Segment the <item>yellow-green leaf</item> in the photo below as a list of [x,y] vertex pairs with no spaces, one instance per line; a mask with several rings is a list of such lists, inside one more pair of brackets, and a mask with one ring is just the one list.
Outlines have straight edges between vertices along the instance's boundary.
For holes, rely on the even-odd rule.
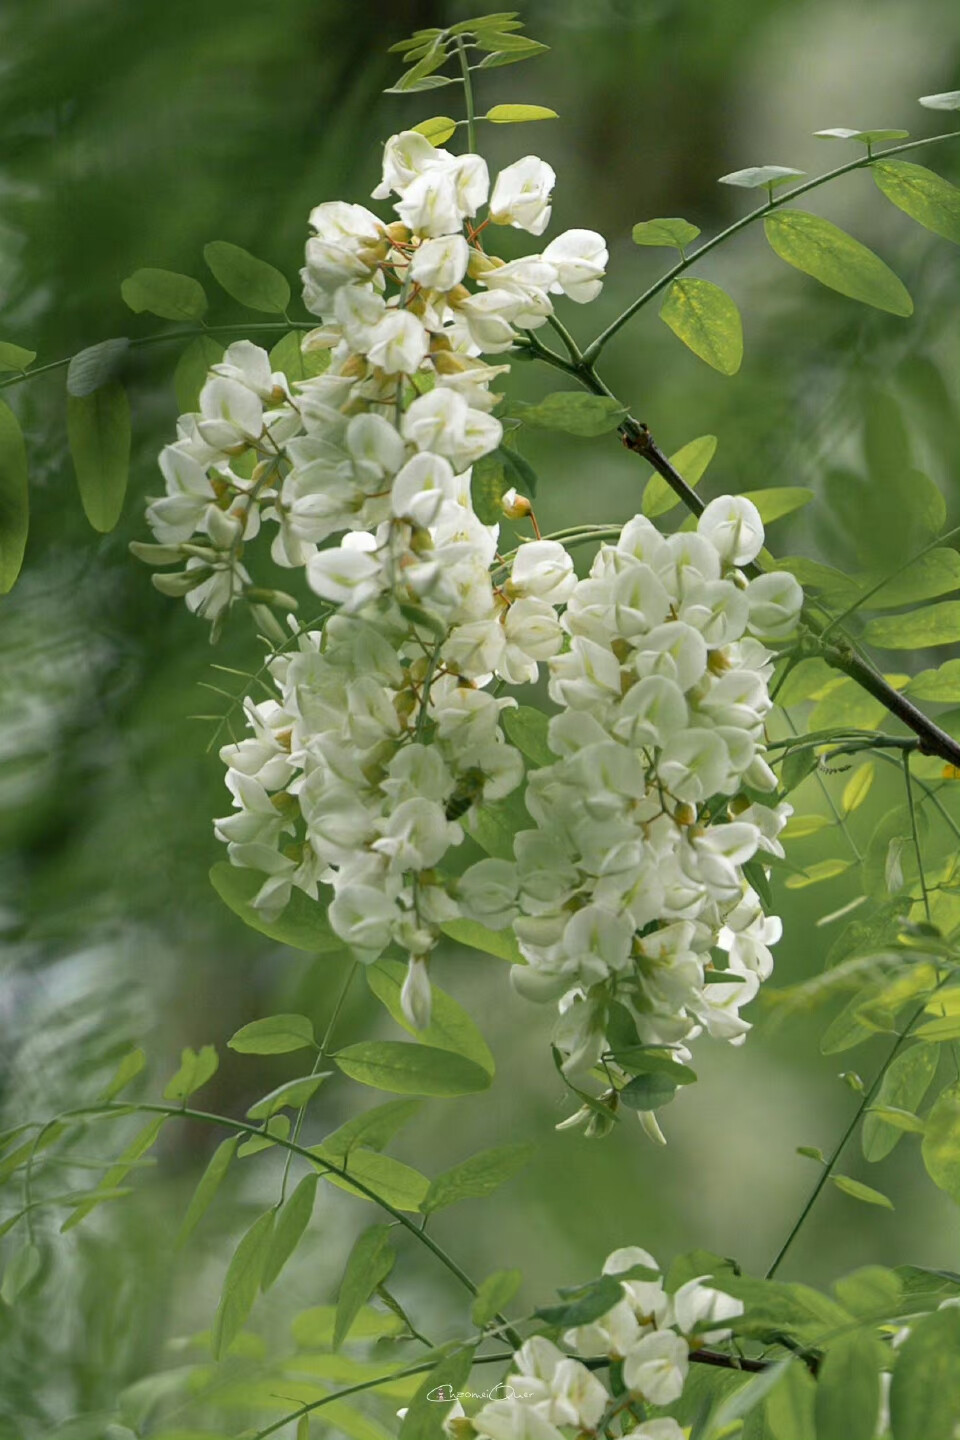
[[479,1286],[476,1297],[471,1308],[471,1318],[475,1325],[482,1328],[491,1322],[495,1317],[513,1298],[521,1283],[522,1275],[519,1269],[493,1271]]
[[865,1115],[861,1135],[861,1147],[865,1158],[872,1163],[886,1158],[898,1144],[903,1132],[902,1128],[885,1118],[885,1112],[891,1109],[913,1111],[921,1104],[937,1068],[939,1052],[932,1046],[921,1043],[912,1045],[895,1058],[887,1070],[878,1093],[876,1105]]
[[22,564],[28,532],[29,516],[28,472],[26,450],[19,422],[6,404],[0,402],[0,594],[7,594],[15,582]]
[[472,1062],[492,1076],[494,1072],[494,1059],[477,1025],[463,1007],[443,990],[433,984],[431,1023],[425,1030],[416,1030],[404,1013],[401,1001],[401,991],[407,968],[405,964],[386,958],[365,968],[365,977],[371,990],[388,1010],[396,1022],[426,1046],[449,1051]]
[[873,761],[867,761],[853,772],[844,787],[842,795],[842,807],[845,813],[849,813],[858,808],[863,804],[869,793],[875,777],[875,765]]
[[903,283],[877,255],[830,221],[804,211],[789,209],[765,216],[764,229],[770,246],[780,258],[828,287],[863,303],[899,316],[909,316],[913,311],[913,302]]
[[822,814],[813,813],[805,815],[799,814],[792,815],[788,821],[782,833],[783,838],[792,840],[807,837],[831,826],[834,822],[828,817]]
[[549,108],[537,105],[521,104],[499,104],[490,109],[483,118],[496,124],[515,123],[544,120],[558,118],[557,112]]
[[954,702],[960,694],[960,659],[946,661],[938,668],[924,670],[910,680],[904,693],[918,700]]
[[285,1053],[308,1047],[315,1047],[313,1026],[309,1018],[299,1014],[282,1013],[245,1024],[227,1041],[228,1047],[240,1053],[255,1054],[270,1054]]
[[130,406],[123,386],[111,380],[87,395],[69,394],[67,404],[67,428],[69,445],[84,511],[91,526],[100,533],[107,533],[114,528],[121,514],[127,486],[131,437]]
[[875,161],[871,168],[876,185],[888,199],[924,227],[955,242],[960,244],[960,190],[938,174],[925,167],[908,161],[892,159]]
[[308,1102],[324,1080],[332,1075],[333,1071],[323,1071],[289,1081],[275,1089],[251,1106],[247,1112],[247,1118],[255,1120],[267,1120],[284,1108],[297,1109]]
[[304,1176],[278,1213],[261,1276],[261,1288],[265,1293],[274,1282],[295,1250],[308,1226],[312,1215],[319,1178],[319,1174],[313,1173]]
[[726,375],[733,375],[740,369],[743,351],[742,323],[737,305],[720,287],[706,280],[685,278],[673,281],[667,291],[660,313],[661,318],[683,343],[713,368]]
[[[689,442],[668,458],[671,464],[688,486],[694,489],[705,473],[716,451],[718,442],[717,437],[712,435],[703,435]],[[646,484],[643,494],[641,508],[643,514],[649,518],[655,518],[667,513],[680,503],[680,498],[663,477],[655,473]]]
[[222,1142],[214,1152],[193,1194],[176,1240],[176,1246],[181,1246],[199,1222],[214,1198],[236,1152],[240,1137],[234,1134]]
[[168,1083],[163,1092],[164,1099],[178,1101],[184,1100],[201,1087],[216,1073],[219,1065],[219,1059],[215,1046],[205,1045],[197,1052],[188,1047],[182,1051],[180,1067]]
[[451,1051],[415,1043],[389,1041],[352,1043],[332,1057],[342,1072],[361,1083],[393,1093],[446,1096],[474,1093],[489,1088],[491,1075],[477,1063]]
[[878,616],[868,623],[864,632],[864,640],[885,650],[918,649],[960,642],[960,601],[944,601],[908,613],[895,616]]
[[767,525],[805,506],[814,499],[814,492],[807,487],[771,487],[766,489],[743,492],[745,498],[749,499],[757,508],[763,521]]
[[338,1297],[333,1336],[333,1349],[338,1349],[349,1332],[353,1321],[380,1284],[386,1279],[393,1267],[396,1256],[391,1244],[391,1231],[388,1225],[374,1225],[359,1236],[348,1258]]
[[445,116],[435,116],[412,127],[417,132],[425,136],[432,145],[440,146],[454,134],[458,123],[452,118]]
[[955,1435],[960,1419],[960,1310],[951,1305],[917,1320],[897,1354],[890,1394],[892,1433],[896,1440],[928,1440]]
[[[419,1210],[430,1184],[426,1176],[392,1157],[365,1148],[352,1148],[347,1156],[326,1154],[325,1145],[312,1147],[323,1179],[349,1193],[370,1199],[370,1195],[356,1187],[361,1184],[376,1197],[397,1209],[414,1212]],[[344,1176],[326,1168],[325,1161],[348,1173]]]
[[802,874],[790,874],[784,882],[788,889],[801,889],[836,877],[848,870],[853,862],[837,858],[821,861],[809,866]]
[[18,372],[26,370],[36,358],[36,352],[17,345],[11,342],[0,342],[0,371],[5,372],[11,371]]
[[700,228],[680,217],[656,219],[640,222],[633,227],[632,236],[634,243],[643,246],[667,247],[682,250],[701,233]]
[[836,1174],[830,1177],[834,1185],[844,1193],[865,1203],[894,1210],[893,1202],[881,1192],[848,1176]]

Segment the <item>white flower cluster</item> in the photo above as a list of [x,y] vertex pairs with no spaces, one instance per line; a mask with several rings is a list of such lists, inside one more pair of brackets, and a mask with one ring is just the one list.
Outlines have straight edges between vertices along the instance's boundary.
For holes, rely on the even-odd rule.
[[484,252],[480,236],[488,224],[513,225],[539,236],[549,220],[553,170],[528,156],[496,178],[486,221],[475,220],[490,191],[486,163],[477,155],[455,156],[409,131],[388,141],[377,199],[395,193],[398,220],[388,224],[360,205],[332,202],[314,208],[303,276],[305,304],[322,322],[303,342],[303,353],[320,372],[291,387],[263,350],[244,340],[230,347],[201,390],[198,413],[180,418],[178,440],[160,455],[168,492],[147,511],[158,546],[140,548],[155,564],[185,558],[183,571],[155,577],[157,585],[216,623],[237,598],[283,605],[284,596],[255,587],[243,554],[265,521],[275,525],[271,559],[280,566],[305,569],[307,585],[330,607],[324,629],[299,634],[295,653],[282,653],[269,665],[278,699],[245,705],[251,736],[222,749],[235,810],[215,823],[233,862],[268,876],[253,902],[267,915],[280,913],[295,885],[316,899],[321,881],[333,887],[329,921],[342,939],[370,961],[395,942],[411,957],[403,1007],[418,1026],[428,1021],[430,992],[424,964],[442,921],[461,912],[435,868],[464,835],[458,821],[476,802],[504,797],[523,780],[523,760],[498,730],[501,701],[485,685],[531,683],[564,642],[557,612],[575,583],[571,559],[556,542],[527,545],[492,583],[499,528],[480,523],[471,503],[471,465],[498,448],[503,434],[489,384],[509,366],[485,364],[479,352],[501,351],[552,314],[552,294],[587,302],[599,292],[608,252],[595,231],[567,231],[539,254],[505,264]]
[[[672,1405],[682,1394],[691,1346],[726,1338],[730,1332],[722,1323],[742,1313],[742,1303],[703,1283],[705,1277],[695,1278],[668,1295],[661,1278],[623,1279],[620,1298],[607,1312],[590,1323],[568,1330],[562,1337],[565,1351],[543,1336],[532,1337],[515,1353],[510,1371],[498,1394],[469,1419],[455,1414],[446,1419],[448,1433],[460,1440],[476,1435],[491,1440],[562,1440],[573,1431],[595,1433],[603,1416],[630,1414],[630,1403],[657,1406]],[[660,1270],[653,1258],[639,1246],[614,1250],[603,1266],[604,1276],[628,1275],[638,1267],[654,1272]],[[622,1431],[627,1440],[683,1440],[684,1432],[673,1418],[643,1419],[636,1428]],[[582,1362],[601,1359],[619,1362],[626,1393],[614,1399],[595,1371]]]
[[[563,709],[549,722],[549,744],[558,760],[530,774],[525,802],[537,826],[515,838],[516,868],[494,861],[500,892],[474,894],[466,880],[461,895],[474,917],[494,924],[493,903],[512,924],[527,964],[513,968],[514,986],[529,999],[559,999],[562,1015],[557,1040],[569,1073],[594,1067],[607,1046],[606,1023],[611,1001],[626,1007],[644,1046],[677,1046],[705,1029],[714,1037],[737,1042],[749,1027],[738,1013],[772,969],[770,946],[780,935],[779,920],[767,916],[742,867],[759,855],[784,853],[777,839],[790,808],[748,801],[743,790],[772,791],[777,783],[762,755],[772,657],[762,641],[789,633],[797,621],[803,594],[791,575],[770,573],[748,581],[737,567],[753,559],[763,544],[763,527],[754,505],[741,497],[723,497],[708,504],[695,531],[665,537],[643,516],[628,522],[615,545],[602,546],[589,573],[570,590],[562,623],[570,643],[549,661],[551,698]],[[719,970],[710,952],[724,951],[727,963]]]

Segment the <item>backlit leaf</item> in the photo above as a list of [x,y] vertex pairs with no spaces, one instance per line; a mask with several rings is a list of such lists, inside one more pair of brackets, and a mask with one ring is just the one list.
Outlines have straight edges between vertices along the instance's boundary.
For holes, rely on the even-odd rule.
[[863,804],[869,793],[875,777],[875,765],[873,761],[867,761],[856,769],[847,781],[843,790],[841,804],[845,813],[850,813]]
[[26,370],[36,358],[36,352],[9,342],[0,342],[0,372],[18,372]]
[[891,1386],[890,1399],[891,1428],[894,1440],[931,1440],[935,1437],[953,1435],[960,1420],[960,1308],[948,1306],[918,1320],[899,1349]]
[[955,242],[960,243],[960,190],[936,173],[923,166],[903,160],[883,160],[875,163],[871,168],[875,182],[884,195],[908,215],[926,228]]
[[845,1175],[834,1174],[830,1177],[833,1184],[844,1193],[862,1202],[881,1207],[890,1209],[894,1208],[892,1201],[881,1192],[863,1183]]
[[240,1053],[251,1054],[271,1054],[284,1053],[315,1046],[312,1022],[305,1016],[297,1014],[278,1014],[245,1024],[227,1041],[228,1047]]
[[937,1068],[938,1056],[935,1047],[920,1043],[912,1045],[897,1055],[887,1070],[877,1095],[875,1105],[864,1117],[861,1135],[861,1149],[867,1161],[875,1162],[885,1158],[898,1144],[903,1132],[900,1127],[891,1124],[884,1118],[883,1107],[894,1107],[913,1112],[920,1106]]
[[815,1409],[818,1435],[846,1440],[872,1440],[876,1432],[880,1403],[880,1365],[883,1355],[871,1334],[865,1332],[839,1336],[830,1346],[818,1374]]
[[809,866],[801,873],[790,874],[784,882],[787,889],[800,889],[835,878],[850,868],[852,861],[837,858],[816,862]]
[[483,118],[497,124],[527,122],[558,118],[557,112],[544,106],[525,104],[499,104],[491,108]]
[[726,375],[733,375],[740,369],[743,351],[742,322],[736,304],[720,287],[706,280],[685,278],[674,280],[668,289],[659,316],[685,345],[715,369]]
[[[668,458],[671,464],[688,486],[695,488],[706,471],[717,449],[717,437],[705,434],[689,442]],[[649,518],[655,518],[668,512],[681,503],[680,498],[663,477],[655,473],[648,481],[644,489],[641,507],[642,513]]]
[[701,234],[700,228],[681,218],[664,218],[640,222],[633,227],[632,236],[634,243],[643,246],[669,247],[681,250]]
[[423,135],[435,146],[441,146],[454,134],[458,123],[452,118],[445,116],[435,116],[412,127],[417,132]]
[[768,525],[781,518],[802,508],[814,499],[814,492],[807,487],[772,487],[760,490],[742,492],[757,508],[764,524]]
[[328,1071],[317,1073],[292,1080],[278,1087],[248,1109],[247,1119],[266,1120],[284,1108],[298,1109],[307,1103],[319,1087],[333,1072]]
[[955,701],[960,694],[960,658],[944,662],[939,668],[924,670],[914,677],[905,688],[905,693],[918,700],[951,702]]
[[182,1051],[180,1067],[168,1083],[163,1092],[164,1099],[178,1101],[184,1100],[205,1084],[218,1071],[219,1059],[215,1046],[205,1045],[197,1053],[188,1047]]
[[912,315],[913,303],[904,285],[877,255],[831,222],[807,212],[789,209],[764,217],[764,228],[768,241],[777,255],[789,264],[818,280],[827,287],[876,308],[901,316]]
[[905,614],[894,616],[878,616],[868,623],[864,632],[864,640],[883,649],[909,650],[960,642],[960,601],[943,601]]

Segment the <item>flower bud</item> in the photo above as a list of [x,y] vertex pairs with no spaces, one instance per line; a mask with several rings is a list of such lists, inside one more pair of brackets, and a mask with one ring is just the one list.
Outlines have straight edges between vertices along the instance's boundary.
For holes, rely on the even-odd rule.
[[416,1030],[425,1030],[430,1024],[432,1004],[431,989],[426,964],[422,957],[410,956],[407,972],[401,991],[401,1006],[404,1016]]

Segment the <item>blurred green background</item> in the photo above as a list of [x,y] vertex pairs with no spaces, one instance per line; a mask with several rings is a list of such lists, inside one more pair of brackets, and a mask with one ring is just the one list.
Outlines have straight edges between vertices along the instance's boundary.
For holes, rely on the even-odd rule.
[[[343,970],[257,938],[220,905],[206,878],[218,851],[209,820],[227,808],[210,723],[183,717],[224,709],[211,663],[248,666],[254,641],[239,623],[212,657],[204,626],[154,591],[126,544],[143,535],[142,498],[159,487],[154,456],[173,430],[175,344],[138,351],[130,382],[135,424],[131,493],[118,531],[96,538],[83,520],[66,451],[62,373],[8,389],[30,443],[33,526],[23,578],[0,612],[0,823],[5,953],[0,972],[0,1097],[12,1118],[48,1113],[96,1092],[119,1053],[142,1042],[161,1081],[184,1044],[223,1043],[239,1024],[275,1010],[303,1010],[322,1026]],[[456,2],[380,0],[7,0],[0,12],[0,335],[53,359],[104,338],[162,327],[124,309],[119,282],[140,265],[203,274],[203,243],[231,239],[297,277],[310,206],[330,197],[364,201],[379,176],[379,146],[392,132],[447,108],[448,98],[382,96],[398,70],[385,48],[414,29],[478,13]],[[586,340],[661,271],[666,255],[631,245],[631,225],[657,215],[684,215],[709,233],[742,214],[750,198],[714,182],[725,171],[764,162],[818,171],[848,159],[847,148],[811,138],[824,126],[891,126],[928,134],[947,127],[915,97],[955,86],[960,37],[950,0],[723,0],[531,0],[519,7],[532,35],[552,47],[535,65],[495,70],[481,81],[480,108],[504,99],[552,105],[559,122],[482,134],[491,169],[533,149],[558,170],[553,229],[587,224],[609,237],[611,276],[599,302],[563,317]],[[522,1266],[521,1312],[560,1285],[591,1276],[612,1247],[641,1243],[665,1262],[675,1251],[710,1246],[756,1271],[770,1259],[814,1177],[797,1144],[831,1146],[855,1100],[836,1075],[849,1057],[818,1055],[821,1016],[776,1026],[761,1004],[744,1049],[698,1043],[699,1082],[663,1113],[669,1147],[654,1148],[630,1119],[601,1145],[552,1128],[569,1110],[549,1059],[550,1012],[517,999],[499,962],[450,948],[436,974],[478,1019],[499,1061],[489,1096],[426,1104],[395,1150],[429,1175],[498,1140],[535,1139],[537,1159],[499,1195],[444,1212],[435,1231],[472,1273]],[[955,253],[886,203],[863,172],[812,195],[808,203],[880,251],[913,291],[917,315],[908,322],[846,302],[776,262],[755,226],[702,267],[736,296],[745,318],[746,360],[735,380],[716,375],[683,349],[649,309],[625,330],[603,359],[605,377],[670,452],[703,432],[720,438],[704,492],[810,484],[817,503],[771,530],[770,548],[851,568],[898,549],[895,514],[866,539],[857,520],[884,463],[883,443],[863,443],[891,414],[905,417],[913,460],[941,486],[958,524]],[[47,1249],[42,1278],[13,1312],[0,1304],[0,1437],[99,1436],[121,1390],[149,1372],[183,1363],[176,1339],[208,1327],[231,1243],[276,1188],[276,1158],[248,1161],[188,1249],[174,1258],[171,1239],[216,1134],[172,1124],[136,1192]],[[879,1167],[851,1155],[844,1168],[889,1193],[897,1210],[869,1209],[836,1192],[826,1195],[783,1273],[819,1283],[863,1263],[952,1264],[957,1250],[950,1203],[924,1178],[911,1136]],[[638,508],[642,467],[612,442],[541,439],[527,447],[544,483],[537,514],[545,532],[579,519],[621,521]],[[257,1306],[253,1326],[279,1346],[293,1311],[332,1299],[352,1235],[377,1217],[365,1203],[322,1188],[311,1232],[281,1284]],[[814,923],[856,893],[854,880],[776,895],[786,926],[773,985],[815,974],[837,929]],[[431,1336],[456,1333],[463,1307],[440,1273],[405,1244],[395,1286]],[[226,1054],[204,1103],[236,1113],[300,1067]],[[325,1088],[306,1133],[315,1140],[374,1097],[340,1080]],[[338,1033],[347,1041],[390,1026],[357,982]],[[860,844],[898,791],[881,781],[853,823]],[[510,377],[511,393],[534,398],[557,384],[529,365]],[[918,157],[956,180],[960,147],[945,145]],[[221,295],[210,320],[245,318]],[[796,843],[800,864],[825,846],[821,837]],[[877,1061],[868,1046],[848,1059],[867,1074]],[[218,1421],[229,1434],[248,1422],[239,1412]],[[824,805],[811,782],[801,809]],[[92,1133],[91,1154],[118,1142]]]

